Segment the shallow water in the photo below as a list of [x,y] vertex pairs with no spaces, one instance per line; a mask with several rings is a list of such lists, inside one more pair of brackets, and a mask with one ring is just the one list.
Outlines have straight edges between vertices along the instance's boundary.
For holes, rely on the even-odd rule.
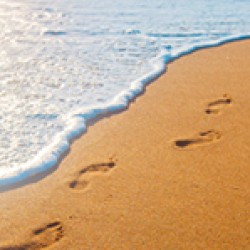
[[88,0],[56,0],[52,1],[46,0],[0,0],[0,164],[0,185],[20,180],[54,165],[60,155],[69,148],[68,140],[85,130],[86,120],[100,113],[124,108],[132,98],[142,90],[143,85],[164,71],[164,65],[169,59],[174,58],[195,48],[215,44],[220,41],[250,35],[250,2],[245,0],[216,0],[206,1],[202,0],[186,1],[158,0],[121,1],[106,0],[102,1]]

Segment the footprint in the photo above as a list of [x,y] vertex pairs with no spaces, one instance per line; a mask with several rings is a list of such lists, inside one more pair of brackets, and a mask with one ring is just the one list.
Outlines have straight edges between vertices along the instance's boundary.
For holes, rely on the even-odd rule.
[[41,249],[49,246],[59,241],[64,235],[64,231],[61,223],[57,221],[45,225],[44,227],[43,227],[33,230],[33,235],[35,240],[35,244],[36,244],[38,248],[36,249]]
[[109,172],[110,170],[116,166],[116,161],[113,160],[113,158],[110,158],[110,161],[102,163],[92,164],[83,168],[83,169],[78,172],[77,176],[74,180],[69,183],[69,187],[72,189],[79,190],[83,189],[88,186],[88,181],[84,180],[83,177],[86,174],[96,173],[100,172],[105,173]]
[[199,133],[199,135],[193,138],[187,139],[183,139],[177,140],[173,143],[175,143],[175,147],[183,149],[195,146],[199,146],[214,142],[218,141],[221,137],[221,133],[217,131],[213,130],[208,130],[210,131],[207,131]]
[[219,99],[209,103],[207,106],[206,110],[204,111],[208,114],[218,114],[222,108],[232,103],[232,99],[226,94],[224,94],[222,98]]
[[49,247],[60,240],[64,235],[64,231],[61,223],[57,221],[45,225],[44,227],[43,227],[33,230],[31,237],[31,241],[20,245],[12,246],[0,247],[0,250],[36,250],[43,249]]

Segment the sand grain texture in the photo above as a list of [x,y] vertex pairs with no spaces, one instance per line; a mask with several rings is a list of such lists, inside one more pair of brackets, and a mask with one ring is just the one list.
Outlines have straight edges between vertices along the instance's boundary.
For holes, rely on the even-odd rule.
[[154,83],[147,87],[146,93],[136,99],[125,112],[102,120],[89,128],[88,133],[74,143],[70,152],[55,172],[39,182],[0,194],[0,249],[132,249],[249,249],[250,243],[249,238],[250,162],[249,158],[250,140],[249,132],[250,118],[249,114],[250,100],[250,41],[239,41],[215,48],[205,49],[183,57],[168,65],[167,73],[161,77]]

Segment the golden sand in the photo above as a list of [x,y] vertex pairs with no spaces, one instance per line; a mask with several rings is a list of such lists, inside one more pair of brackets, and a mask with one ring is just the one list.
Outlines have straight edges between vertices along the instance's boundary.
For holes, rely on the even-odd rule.
[[125,112],[103,119],[89,128],[88,132],[73,144],[70,153],[62,162],[57,170],[40,181],[0,194],[0,249],[38,249],[50,247],[50,249],[167,249],[249,249],[250,245],[249,234],[250,202],[250,137],[249,133],[250,121],[249,111],[250,103],[250,41],[240,41],[214,48],[204,49],[179,59],[169,65],[166,73],[147,88],[145,93],[136,99]]

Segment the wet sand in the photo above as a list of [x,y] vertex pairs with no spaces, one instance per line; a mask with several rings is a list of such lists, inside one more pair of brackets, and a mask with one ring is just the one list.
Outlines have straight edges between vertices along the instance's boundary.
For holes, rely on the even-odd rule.
[[250,244],[249,234],[250,202],[250,136],[249,132],[250,122],[249,110],[250,106],[250,41],[239,41],[214,48],[204,49],[183,57],[168,65],[167,73],[146,88],[146,92],[135,100],[126,111],[104,119],[89,127],[88,132],[73,144],[69,153],[54,172],[41,180],[0,194],[0,249],[120,249],[248,249]]

